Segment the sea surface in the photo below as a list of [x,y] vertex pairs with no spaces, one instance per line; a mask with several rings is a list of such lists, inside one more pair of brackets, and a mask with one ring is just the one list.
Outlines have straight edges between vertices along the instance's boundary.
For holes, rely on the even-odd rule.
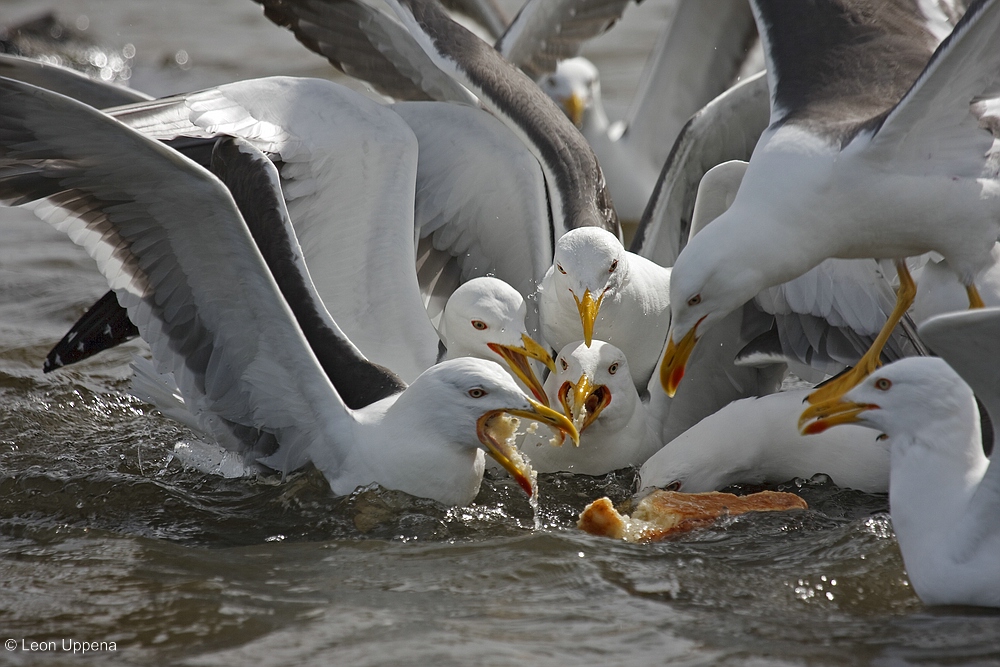
[[[1000,614],[985,609],[924,607],[910,588],[888,516],[886,497],[839,489],[822,478],[793,480],[779,488],[799,492],[811,506],[805,511],[745,516],[658,544],[635,545],[589,536],[575,529],[575,516],[588,502],[606,494],[623,503],[631,494],[635,474],[626,470],[603,478],[543,475],[538,518],[517,486],[504,479],[487,480],[473,506],[455,509],[373,488],[337,499],[315,470],[279,479],[226,480],[185,469],[172,455],[173,445],[193,435],[128,395],[129,359],[143,347],[136,341],[72,368],[43,375],[44,354],[107,286],[85,254],[45,224],[18,210],[0,210],[0,642],[0,664],[23,665],[492,665],[1000,665]],[[50,8],[103,44],[134,47],[132,86],[158,96],[270,73],[333,77],[332,67],[308,53],[285,31],[269,24],[250,0],[10,0],[0,3],[0,23],[9,24]],[[672,7],[648,0],[589,51],[604,73],[603,88],[613,115],[624,116],[645,56]]]

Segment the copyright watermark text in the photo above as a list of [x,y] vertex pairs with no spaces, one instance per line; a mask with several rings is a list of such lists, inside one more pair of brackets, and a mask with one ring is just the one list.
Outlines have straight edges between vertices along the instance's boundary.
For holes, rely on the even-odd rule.
[[4,646],[7,651],[36,652],[53,653],[57,652],[72,653],[80,653],[117,652],[116,641],[82,641],[70,638],[64,638],[60,640],[54,640],[36,641],[23,638],[19,639],[10,638],[5,640]]

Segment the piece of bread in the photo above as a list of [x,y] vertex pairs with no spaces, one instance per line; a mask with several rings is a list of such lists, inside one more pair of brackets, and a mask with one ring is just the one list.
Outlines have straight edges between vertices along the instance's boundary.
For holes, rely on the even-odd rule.
[[722,516],[740,514],[753,511],[772,511],[808,508],[806,502],[796,494],[768,491],[742,496],[718,492],[689,494],[671,491],[656,491],[643,499],[630,517],[620,515],[607,497],[595,501],[586,507],[581,514],[578,523],[579,528],[589,533],[634,542],[651,542],[678,533],[709,525]]

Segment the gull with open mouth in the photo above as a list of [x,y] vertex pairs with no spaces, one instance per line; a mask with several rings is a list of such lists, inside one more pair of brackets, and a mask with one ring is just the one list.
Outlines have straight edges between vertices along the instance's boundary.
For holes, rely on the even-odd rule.
[[972,305],[981,303],[974,286],[976,275],[992,261],[991,252],[1000,230],[1000,191],[991,125],[980,102],[993,93],[1000,66],[1000,51],[994,48],[1000,31],[1000,5],[994,0],[974,2],[947,39],[913,3],[887,2],[871,13],[869,3],[841,0],[792,5],[765,0],[752,1],[768,60],[772,120],[757,146],[731,208],[691,241],[678,258],[671,278],[673,321],[662,378],[669,394],[675,391],[684,373],[685,362],[700,335],[728,312],[766,288],[798,277],[828,257],[894,259],[901,280],[897,305],[879,336],[854,371],[810,396],[813,405],[802,419],[823,415],[822,403],[836,397],[877,365],[883,344],[906,310],[916,290],[902,259],[934,250],[944,256],[966,286]]
[[995,519],[1000,508],[1000,468],[985,455],[977,398],[983,403],[995,425],[1000,417],[1000,370],[995,362],[1000,356],[1000,308],[986,308],[938,315],[920,326],[920,334],[942,358],[907,358],[878,369],[857,386],[835,401],[821,417],[805,426],[806,433],[819,433],[835,425],[856,423],[884,433],[890,448],[890,471],[889,494],[892,523],[913,589],[926,604],[1000,606],[1000,533]]
[[[498,460],[529,491],[532,471],[508,442],[514,426],[503,414],[534,419],[578,439],[577,431],[566,417],[527,397],[495,362],[461,358],[436,365],[404,389],[357,410],[346,407],[303,329],[318,329],[346,365],[371,365],[324,309],[311,318],[297,317],[276,281],[277,267],[267,265],[224,183],[202,167],[86,105],[22,83],[0,80],[0,124],[3,140],[0,162],[0,197],[7,204],[26,205],[90,252],[149,347],[158,373],[171,376],[190,414],[224,446],[283,473],[312,462],[327,478],[335,494],[346,494],[370,482],[449,504],[466,504],[477,495],[486,452]],[[273,168],[269,174],[274,233],[284,236],[289,244],[282,270],[297,272],[303,294],[319,308],[322,303],[304,266]]]

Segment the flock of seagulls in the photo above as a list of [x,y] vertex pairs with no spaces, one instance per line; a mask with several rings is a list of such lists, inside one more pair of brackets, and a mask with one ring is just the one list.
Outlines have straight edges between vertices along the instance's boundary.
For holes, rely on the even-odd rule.
[[[533,495],[537,471],[599,475],[626,466],[639,467],[642,487],[696,492],[825,473],[841,486],[890,494],[891,516],[914,589],[926,603],[1000,606],[998,484],[991,478],[992,421],[1000,417],[1000,268],[1000,143],[1000,0],[940,2],[821,0],[810,3],[681,0],[651,59],[628,120],[613,126],[603,112],[597,68],[576,56],[585,40],[611,29],[628,0],[530,0],[509,25],[490,2],[459,3],[484,26],[479,36],[457,24],[436,0],[258,0],[269,17],[348,75],[364,79],[388,98],[380,103],[329,81],[283,77],[242,81],[158,100],[10,56],[0,61],[0,201],[29,208],[88,250],[113,290],[87,312],[46,359],[47,372],[138,335],[149,344],[151,362],[137,359],[134,391],[203,436],[205,447],[189,459],[224,475],[316,465],[338,495],[372,483],[450,504],[468,504],[478,492],[488,458]],[[820,387],[779,392],[788,370]]]

